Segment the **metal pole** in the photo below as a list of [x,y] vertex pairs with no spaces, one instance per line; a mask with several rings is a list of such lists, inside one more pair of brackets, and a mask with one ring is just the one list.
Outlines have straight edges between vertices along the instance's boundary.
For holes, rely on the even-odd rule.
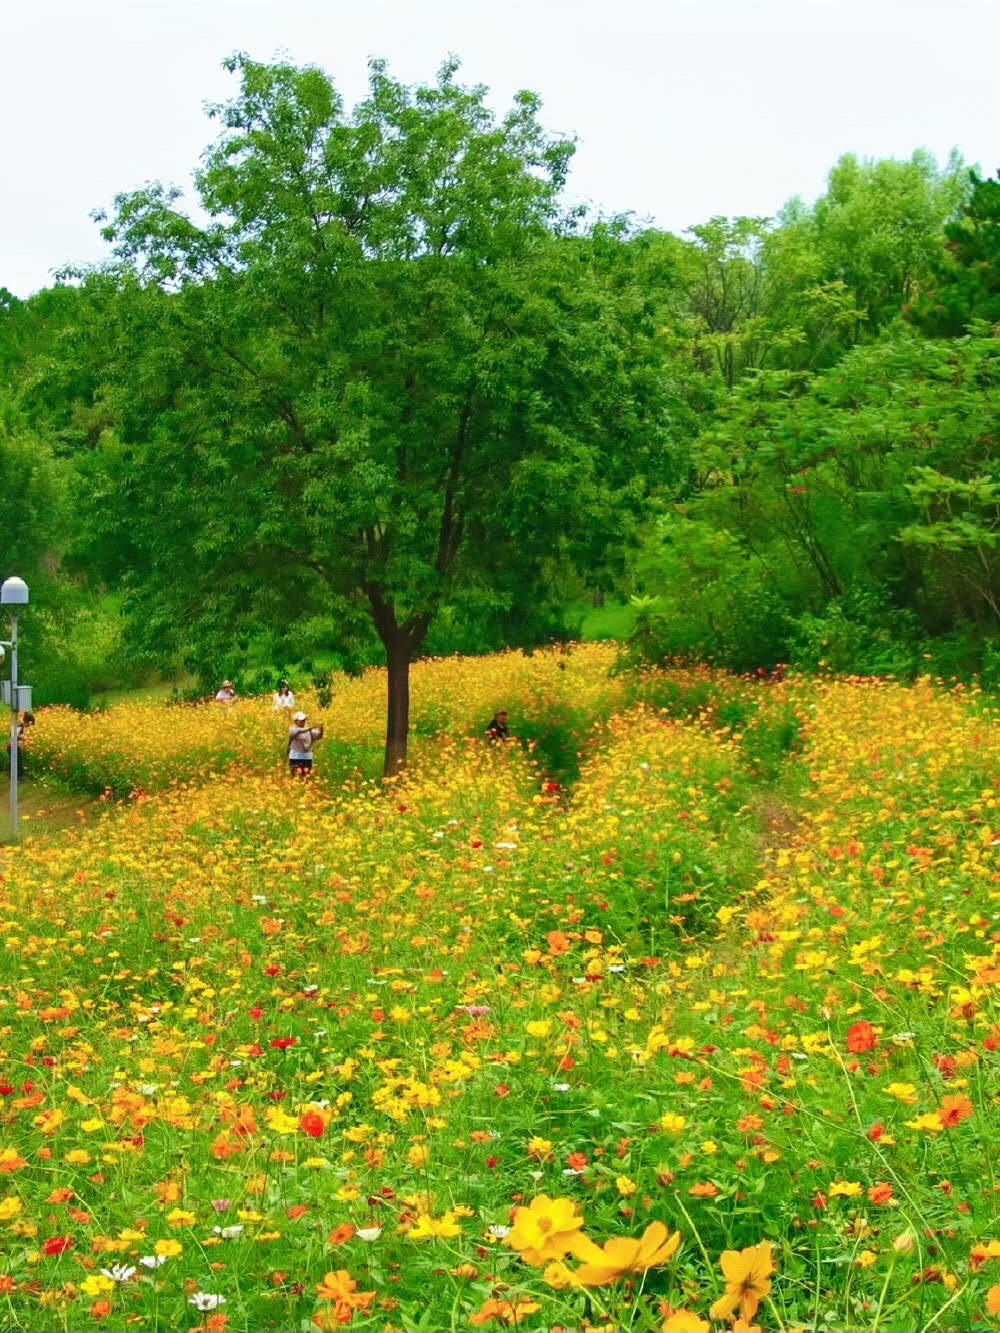
[[11,660],[11,704],[12,710],[10,752],[10,835],[12,842],[18,839],[18,770],[19,764],[18,731],[17,664],[17,615],[12,615]]

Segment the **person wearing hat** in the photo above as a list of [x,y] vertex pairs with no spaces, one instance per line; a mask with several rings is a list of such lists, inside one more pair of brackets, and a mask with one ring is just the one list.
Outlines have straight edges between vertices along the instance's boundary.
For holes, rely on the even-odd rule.
[[224,704],[232,704],[236,699],[236,693],[233,683],[229,680],[225,680],[215,697],[215,701]]
[[307,715],[300,710],[293,715],[292,723],[289,728],[288,757],[292,777],[307,776],[313,768],[313,747],[315,742],[323,738],[324,730],[322,725],[311,727],[307,726]]
[[281,680],[278,691],[273,694],[272,711],[276,713],[284,711],[289,711],[295,708],[295,697],[287,680]]

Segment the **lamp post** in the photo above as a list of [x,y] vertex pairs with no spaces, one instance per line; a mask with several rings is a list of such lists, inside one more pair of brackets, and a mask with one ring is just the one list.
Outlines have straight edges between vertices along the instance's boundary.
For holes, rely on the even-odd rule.
[[3,645],[11,648],[11,670],[9,686],[11,710],[10,751],[10,839],[15,841],[18,836],[18,776],[19,758],[18,731],[21,691],[17,679],[17,631],[18,619],[17,608],[29,604],[29,592],[27,584],[19,577],[10,577],[0,587],[0,606],[11,607],[11,638]]

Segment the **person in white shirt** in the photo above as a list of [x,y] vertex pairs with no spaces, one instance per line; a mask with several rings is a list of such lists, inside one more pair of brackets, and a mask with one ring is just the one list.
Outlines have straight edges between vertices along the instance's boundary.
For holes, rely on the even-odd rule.
[[232,704],[236,699],[236,692],[232,682],[226,679],[215,696],[215,701],[224,704]]
[[287,680],[281,680],[278,691],[273,694],[272,709],[275,713],[292,710],[295,706],[295,697]]
[[313,765],[313,744],[324,737],[324,729],[322,725],[311,727],[307,726],[307,715],[300,711],[293,715],[292,723],[289,727],[288,758],[292,777],[306,776],[311,772]]

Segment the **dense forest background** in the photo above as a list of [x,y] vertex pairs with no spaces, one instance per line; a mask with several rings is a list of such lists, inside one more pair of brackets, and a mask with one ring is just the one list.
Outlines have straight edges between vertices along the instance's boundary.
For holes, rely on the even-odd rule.
[[498,121],[449,64],[429,87],[405,90],[375,64],[368,102],[348,113],[322,72],[239,59],[231,63],[240,91],[214,113],[223,130],[198,171],[196,212],[164,186],[121,197],[104,220],[110,260],[21,301],[0,288],[0,510],[4,573],[24,576],[33,589],[25,669],[39,701],[85,705],[101,690],[189,672],[197,689],[230,674],[246,688],[423,654],[486,651],[576,635],[596,605],[628,622],[631,652],[644,661],[680,655],[750,671],[785,663],[844,672],[974,676],[1000,687],[1000,182],[972,172],[957,153],[943,165],[919,150],[906,162],[841,157],[816,203],[791,200],[772,218],[714,218],[678,237],[629,218],[595,219],[559,204],[573,146],[545,136],[529,94]]

